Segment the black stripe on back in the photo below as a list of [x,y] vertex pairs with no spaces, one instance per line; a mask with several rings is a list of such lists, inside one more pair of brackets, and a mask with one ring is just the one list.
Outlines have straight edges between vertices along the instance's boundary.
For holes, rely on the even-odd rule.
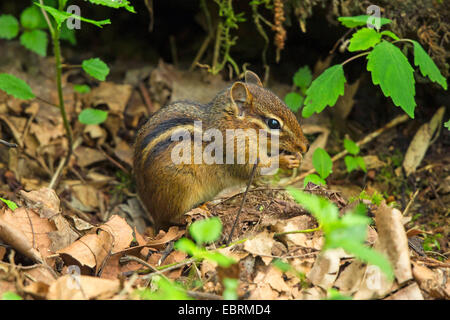
[[161,134],[172,128],[180,125],[193,124],[194,124],[194,120],[190,118],[175,118],[163,122],[161,123],[155,128],[146,135],[143,140],[141,144],[141,150],[144,150],[149,143],[155,138]]
[[[155,159],[159,154],[170,146],[173,142],[177,142],[179,143],[182,141],[178,140],[172,140],[172,137],[170,137],[157,143],[149,152],[145,161],[144,167],[148,167],[150,165],[151,161]],[[184,140],[188,139],[187,135],[190,135],[190,141],[193,141],[195,135],[191,132],[186,132],[183,136],[183,140]]]

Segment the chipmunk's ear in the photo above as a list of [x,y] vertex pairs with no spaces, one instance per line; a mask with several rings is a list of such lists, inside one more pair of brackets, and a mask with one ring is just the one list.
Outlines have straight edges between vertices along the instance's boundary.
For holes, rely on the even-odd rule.
[[254,72],[250,71],[246,71],[245,74],[245,82],[248,84],[253,84],[257,85],[261,87],[263,87],[263,85],[260,79]]
[[236,109],[235,110],[236,114],[241,116],[243,114],[244,108],[245,108],[252,105],[252,101],[253,97],[246,85],[242,82],[235,82],[231,88],[230,90],[230,94],[232,103],[232,107]]

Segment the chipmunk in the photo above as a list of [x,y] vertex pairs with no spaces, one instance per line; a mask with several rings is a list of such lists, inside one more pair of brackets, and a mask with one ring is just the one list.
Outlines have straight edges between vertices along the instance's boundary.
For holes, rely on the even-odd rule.
[[[183,214],[205,202],[212,200],[222,189],[247,182],[252,172],[255,161],[251,161],[249,142],[253,141],[259,146],[260,139],[248,137],[243,142],[234,144],[235,136],[225,142],[217,141],[219,135],[224,137],[233,129],[242,129],[246,132],[250,129],[268,134],[267,146],[273,147],[276,137],[279,143],[279,152],[259,152],[255,175],[261,174],[261,170],[271,165],[276,157],[281,168],[298,168],[302,159],[301,153],[306,152],[308,143],[295,116],[277,96],[263,86],[258,76],[249,70],[245,74],[245,82],[237,81],[231,86],[220,92],[206,105],[188,101],[180,101],[169,104],[157,111],[139,130],[135,144],[134,161],[134,170],[139,197],[153,218],[156,228],[166,228],[174,224],[180,224]],[[213,144],[215,164],[210,161],[195,161],[195,148],[200,146],[200,152],[206,151],[205,145]],[[181,143],[179,137],[195,141],[183,151],[184,161],[175,161],[174,155],[178,156]],[[215,142],[195,139],[196,135],[202,137],[197,123],[201,123],[201,130],[214,132]],[[227,146],[227,154],[221,155],[218,151],[225,149],[223,145]],[[237,156],[230,158],[229,150]]]

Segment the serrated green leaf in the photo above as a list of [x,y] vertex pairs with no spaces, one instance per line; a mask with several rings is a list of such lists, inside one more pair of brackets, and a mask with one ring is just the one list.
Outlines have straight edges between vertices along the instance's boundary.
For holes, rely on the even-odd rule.
[[338,220],[339,214],[338,208],[333,203],[322,197],[311,194],[306,193],[289,186],[286,188],[289,193],[294,198],[296,202],[303,206],[306,210],[310,211],[318,221],[321,226],[335,223]]
[[326,179],[332,171],[332,162],[331,158],[327,152],[323,149],[321,148],[317,148],[314,152],[312,160],[314,167],[319,174],[322,179]]
[[304,98],[299,94],[295,92],[290,92],[285,96],[284,100],[286,104],[293,112],[297,112],[299,110],[303,103]]
[[74,91],[78,92],[79,93],[86,94],[84,93],[89,93],[91,90],[91,88],[87,85],[86,84],[82,85],[75,84],[73,87]]
[[[346,17],[338,17],[338,21],[339,21],[345,26],[349,28],[352,28],[362,26],[366,26],[367,24],[368,19],[372,19],[373,17],[374,16],[364,15],[358,15],[360,16]],[[393,22],[389,19],[385,18],[380,18],[380,26]]]
[[346,81],[342,65],[338,64],[328,68],[318,77],[311,84],[306,93],[305,106],[302,111],[302,117],[310,117],[314,112],[319,113],[327,106],[333,106],[336,102],[339,96],[344,94],[344,85]]
[[310,174],[306,176],[304,180],[304,187],[306,187],[309,182],[311,182],[316,185],[326,185],[326,181],[318,176],[319,175],[314,174]]
[[447,91],[447,80],[443,77],[435,63],[422,47],[419,42],[412,40],[414,47],[414,65],[418,66],[423,76],[427,76],[430,80],[439,84]]
[[388,30],[384,30],[386,31],[382,31],[381,34],[381,35],[385,35],[390,37],[395,40],[399,40],[399,37],[395,34],[392,32]]
[[57,24],[58,29],[60,29],[63,22],[72,17],[88,23],[93,24],[101,28],[102,28],[103,25],[109,24],[111,23],[109,19],[99,21],[88,19],[85,18],[74,14],[59,10],[49,6],[42,5],[38,3],[35,2],[34,4],[42,8],[50,14],[55,20]]
[[0,197],[0,201],[4,202],[8,207],[10,209],[13,211],[18,208],[17,204],[13,201],[5,199]]
[[12,95],[16,98],[26,100],[34,98],[36,96],[32,92],[31,88],[29,87],[27,83],[20,79],[10,74],[2,73],[0,76],[0,90],[4,91],[8,94]]
[[360,148],[356,143],[349,139],[344,139],[344,147],[349,153],[353,155],[357,155],[359,153],[360,149]]
[[47,56],[46,55],[48,42],[48,37],[47,33],[41,30],[34,30],[30,31],[24,31],[20,37],[20,43],[26,48],[34,52],[43,57]]
[[358,165],[355,158],[352,156],[347,155],[344,159],[345,165],[346,163],[347,172],[352,172],[352,171],[357,169]]
[[222,230],[222,223],[218,217],[212,217],[214,218],[205,219],[195,222],[189,227],[189,231],[191,235],[197,244],[201,244],[214,242],[216,240],[220,237]]
[[104,122],[107,118],[109,112],[105,111],[91,108],[86,108],[81,111],[78,117],[78,120],[82,123],[88,125],[96,124],[100,124]]
[[359,167],[365,172],[367,172],[366,166],[364,161],[363,157],[359,156],[357,157],[355,157],[355,159]]
[[129,11],[129,12],[136,13],[136,12],[133,6],[130,5],[129,1],[125,0],[120,1],[114,0],[90,0],[88,1],[94,4],[101,5],[114,8],[122,8],[122,7]]
[[23,27],[27,29],[43,29],[47,28],[47,24],[44,18],[40,9],[33,5],[29,7],[22,11],[20,18],[20,22]]
[[11,39],[15,38],[18,34],[19,30],[19,23],[15,17],[11,15],[0,15],[0,39]]
[[97,58],[93,58],[88,60],[84,60],[82,63],[82,67],[84,71],[93,77],[101,81],[104,81],[109,73],[109,69],[108,67],[101,59]]
[[373,29],[366,28],[362,28],[353,34],[352,38],[350,40],[350,44],[348,48],[348,51],[352,52],[356,51],[365,50],[370,48],[374,46],[381,41],[381,34]]
[[312,74],[310,68],[307,66],[303,66],[294,74],[293,79],[294,84],[300,88],[305,89],[311,84],[312,78]]
[[367,57],[367,70],[371,72],[373,84],[380,86],[384,95],[391,98],[394,104],[401,107],[411,118],[414,118],[414,111],[416,104],[414,97],[415,95],[415,82],[413,74],[414,71],[404,54],[397,47],[390,43],[383,40],[381,43],[377,44]]

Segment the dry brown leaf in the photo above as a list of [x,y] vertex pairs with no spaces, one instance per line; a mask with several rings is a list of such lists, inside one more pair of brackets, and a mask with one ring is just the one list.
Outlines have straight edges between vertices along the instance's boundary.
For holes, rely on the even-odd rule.
[[80,275],[66,275],[61,277],[51,285],[48,292],[47,299],[52,300],[77,300],[100,299],[106,299],[111,297],[120,290],[120,281]]
[[125,107],[130,97],[133,88],[129,85],[125,84],[118,84],[110,82],[101,82],[99,87],[95,88],[88,94],[87,99],[89,99],[91,103],[94,107],[100,105],[104,104],[108,105],[108,107],[111,113],[123,115],[124,113]]
[[98,162],[106,160],[106,158],[103,153],[96,149],[82,146],[80,146],[74,150],[74,153],[76,157],[76,163],[81,167],[85,167]]
[[312,158],[314,151],[318,148],[324,148],[327,143],[329,134],[330,134],[330,130],[325,127],[316,125],[304,125],[303,130],[305,134],[310,134],[321,133],[314,141],[309,148],[307,153],[304,156],[300,169],[303,171],[307,171],[313,168]]
[[54,252],[66,247],[73,243],[73,242],[79,238],[79,235],[73,230],[71,226],[65,218],[60,214],[50,219],[55,225],[58,230],[53,232],[49,232],[49,237],[52,242],[50,249]]
[[378,232],[378,238],[374,246],[376,250],[387,256],[390,262],[393,267],[395,276],[399,284],[401,284],[412,278],[411,265],[409,254],[408,240],[401,220],[402,216],[401,212],[399,210],[390,207],[383,201],[375,212],[375,221]]
[[[275,232],[280,233],[294,231],[309,229],[314,227],[315,223],[314,219],[308,215],[303,215],[284,220],[279,220],[273,227]],[[287,244],[289,249],[292,245],[296,246],[309,247],[306,243],[311,236],[304,233],[295,233],[291,234],[287,234],[278,238]]]
[[273,233],[269,233],[268,230],[260,233],[253,238],[248,240],[244,243],[244,249],[255,256],[260,256],[264,263],[267,265],[272,261],[272,249],[274,245],[275,241],[273,238]]
[[94,211],[94,208],[97,208],[99,204],[98,196],[98,192],[97,189],[92,186],[83,184],[77,184],[79,185],[74,185],[71,187],[73,192],[72,194],[85,208],[86,209],[81,211],[83,211],[87,210],[90,211]]
[[114,154],[123,162],[127,164],[131,167],[132,167],[133,163],[133,152],[132,147],[130,144],[119,138],[118,138],[114,141],[116,142],[116,146],[114,149]]
[[413,274],[414,278],[418,283],[421,289],[427,293],[434,298],[441,299],[450,299],[449,283],[449,279],[442,270],[438,269],[431,269],[417,263],[413,262]]
[[[17,208],[14,212],[8,209],[2,214],[0,214],[0,236],[4,241],[12,246],[22,253],[39,262],[39,256],[46,257],[54,252],[50,251],[51,241],[48,235],[49,232],[56,231],[55,227],[48,219],[42,218],[34,211],[26,208]],[[41,254],[36,254],[36,248]]]
[[35,298],[40,299],[45,299],[48,293],[49,288],[48,284],[42,282],[36,281],[37,282],[32,282],[23,288],[25,292],[31,295]]
[[422,300],[424,299],[420,290],[417,284],[418,283],[413,283],[408,286],[404,288],[401,289],[395,293],[383,300]]
[[47,188],[41,188],[40,190],[27,192],[21,189],[19,192],[20,197],[25,201],[27,207],[34,210],[39,213],[41,218],[50,218],[59,214],[60,212],[60,201],[56,193],[53,189]]
[[446,107],[441,107],[435,113],[430,121],[421,126],[415,135],[409,146],[404,159],[403,163],[403,167],[407,176],[414,172],[421,162],[430,144],[432,139],[435,135],[435,133],[439,134],[441,125],[445,111]]
[[161,249],[165,244],[169,242],[177,239],[181,237],[185,232],[185,230],[181,230],[176,226],[171,226],[167,232],[161,230],[159,234],[154,239],[147,242],[147,246],[150,247],[157,249]]
[[107,231],[111,233],[114,243],[112,250],[112,254],[122,251],[127,248],[128,248],[130,244],[134,239],[133,232],[132,228],[128,224],[124,218],[114,215],[107,221],[107,222],[99,227],[100,228]]
[[359,260],[355,260],[348,265],[339,275],[337,279],[334,284],[335,287],[338,288],[340,293],[346,295],[351,295],[356,292],[359,288],[365,274],[367,266]]
[[316,260],[311,270],[308,274],[307,277],[313,284],[322,288],[326,290],[332,287],[337,277],[339,271],[340,265],[340,259],[346,256],[345,252],[341,248],[335,249],[327,250],[319,255]]
[[381,298],[385,296],[389,293],[397,289],[398,285],[394,282],[388,280],[385,274],[381,270],[381,269],[375,266],[370,265],[365,268],[365,273],[358,290],[354,295],[354,300],[361,300],[374,299]]

